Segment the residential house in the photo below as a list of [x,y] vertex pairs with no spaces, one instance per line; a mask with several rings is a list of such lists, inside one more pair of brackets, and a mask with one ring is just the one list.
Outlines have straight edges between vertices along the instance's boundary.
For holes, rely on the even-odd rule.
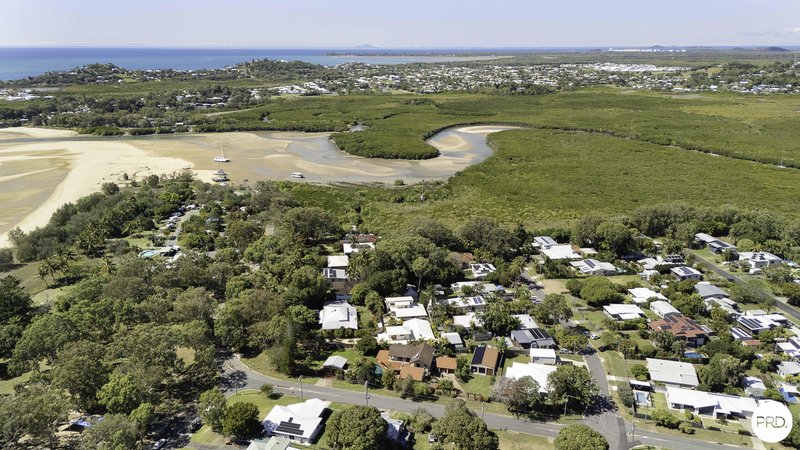
[[756,316],[750,315],[742,315],[737,318],[737,324],[739,328],[741,328],[751,334],[758,335],[760,332],[768,330],[781,326],[781,324],[773,320],[766,315],[760,315]]
[[361,243],[343,243],[343,251],[347,256],[353,253],[357,253],[360,251],[368,249],[375,249],[375,243],[367,242],[363,242]]
[[342,269],[346,270],[349,265],[349,257],[346,255],[335,255],[327,257],[327,267],[334,269]]
[[473,312],[471,312],[464,315],[453,315],[453,326],[461,326],[469,330],[474,328],[482,326],[482,321],[478,315]]
[[638,306],[629,304],[611,304],[603,306],[604,313],[610,318],[614,320],[632,320],[646,317],[645,314]]
[[708,311],[711,311],[714,307],[718,307],[727,313],[727,315],[734,318],[739,316],[742,314],[739,310],[737,303],[727,298],[722,297],[712,297],[704,299],[704,302]]
[[319,321],[322,326],[322,330],[334,330],[342,328],[357,330],[358,328],[357,309],[346,302],[327,303],[319,313]]
[[303,443],[312,443],[316,438],[322,428],[323,423],[327,415],[327,410],[331,402],[313,398],[304,402],[284,406],[280,405],[274,406],[262,422],[267,434],[271,436],[278,436]]
[[448,298],[442,301],[464,312],[477,311],[481,311],[485,310],[487,304],[483,296],[471,296],[467,297],[460,297]]
[[615,274],[617,270],[613,264],[599,261],[594,259],[586,259],[584,260],[570,263],[572,267],[576,268],[583,274],[589,276],[602,276]]
[[456,351],[460,351],[465,348],[464,343],[461,337],[458,333],[454,332],[445,332],[440,334],[442,338],[446,339],[451,347]]
[[784,377],[798,375],[800,374],[800,363],[793,361],[783,361],[778,364],[778,372],[780,376]]
[[775,347],[775,353],[784,353],[794,359],[800,358],[800,337],[794,336],[785,341],[781,342],[776,342]]
[[528,314],[516,314],[511,316],[515,318],[521,323],[517,330],[523,330],[537,328],[537,325],[533,318]]
[[635,288],[627,290],[631,296],[635,304],[645,304],[651,301],[657,300],[662,301],[669,301],[664,295],[647,288]]
[[436,357],[436,367],[440,374],[454,374],[457,368],[457,358],[444,356]]
[[558,364],[559,360],[558,356],[554,350],[550,348],[531,348],[530,353],[531,363],[545,364],[554,365]]
[[512,379],[518,379],[527,376],[535,380],[539,386],[539,392],[543,394],[548,394],[548,378],[549,374],[557,370],[557,366],[532,363],[526,363],[514,362],[511,366],[506,369],[506,377]]
[[454,294],[460,293],[464,293],[465,288],[472,289],[473,292],[477,292],[487,294],[493,293],[502,294],[505,292],[503,286],[490,283],[485,283],[481,281],[459,281],[451,284],[450,289]]
[[387,424],[386,435],[387,441],[393,443],[402,448],[409,446],[411,437],[411,433],[406,430],[402,420],[392,418],[386,413],[382,413],[381,416]]
[[277,436],[273,436],[268,441],[256,439],[252,440],[246,450],[300,450],[296,447],[292,446],[293,440]]
[[747,261],[753,269],[761,269],[775,265],[779,265],[783,262],[782,258],[768,252],[763,251],[759,252],[743,252],[739,254],[739,261]]
[[751,376],[746,376],[742,378],[742,386],[744,389],[745,393],[751,397],[758,398],[763,397],[765,392],[767,388],[763,380],[757,377]]
[[432,340],[436,338],[433,332],[429,321],[422,319],[413,319],[404,321],[402,326],[388,326],[383,333],[378,334],[376,338],[379,342],[388,342],[392,344],[404,344],[412,340]]
[[704,299],[713,298],[727,298],[728,294],[723,290],[716,286],[708,282],[698,282],[694,287],[694,289],[699,296]]
[[673,335],[674,339],[686,342],[688,346],[697,347],[702,346],[712,332],[710,328],[701,325],[692,319],[683,315],[671,314],[665,316],[658,320],[653,321],[648,324],[649,328],[655,331],[666,331]]
[[470,265],[470,269],[474,278],[477,279],[483,279],[489,274],[496,271],[496,267],[492,264],[484,263],[474,263]]
[[693,365],[689,363],[650,358],[646,358],[646,361],[651,380],[657,382],[662,382],[668,386],[679,387],[694,388],[698,386],[699,382],[696,371]]
[[681,315],[681,312],[673,306],[667,301],[660,301],[654,301],[649,304],[649,309],[658,316],[663,318],[669,315],[674,314]]
[[345,282],[349,279],[345,269],[329,268],[322,268],[322,274],[323,278],[330,283],[339,282]]
[[746,419],[752,416],[758,404],[753,398],[698,391],[668,386],[666,390],[666,396],[667,402],[671,408],[691,411],[692,413],[717,419]]
[[534,247],[537,247],[541,249],[549,249],[555,246],[559,245],[554,239],[549,236],[538,236],[534,238]]
[[517,343],[520,346],[524,348],[550,348],[555,346],[555,342],[553,338],[545,329],[539,328],[531,328],[533,329],[517,330],[511,331],[511,339]]
[[343,356],[334,355],[329,357],[322,363],[322,368],[334,371],[339,370],[343,370],[349,361]]
[[695,280],[699,281],[703,279],[702,273],[695,269],[690,267],[685,266],[681,266],[670,269],[672,274],[678,281]]
[[471,372],[483,375],[495,376],[501,358],[499,350],[495,348],[484,345],[475,348],[470,366]]
[[730,251],[736,254],[738,250],[736,246],[709,235],[705,233],[698,233],[695,235],[695,239],[698,243],[706,245],[710,251],[716,254],[720,254],[726,251]]
[[574,251],[571,245],[566,244],[564,245],[554,245],[547,248],[542,248],[541,253],[551,260],[565,260],[580,259],[582,256]]
[[411,375],[412,378],[418,381],[422,381],[425,375],[431,373],[435,367],[434,352],[434,348],[427,344],[411,345],[394,344],[390,346],[388,350],[380,350],[376,358],[377,363],[385,370],[396,370],[402,379],[407,375]]
[[412,296],[402,296],[400,297],[389,297],[385,298],[385,303],[390,314],[401,320],[415,319],[426,319],[428,316],[427,312],[424,306],[417,303]]

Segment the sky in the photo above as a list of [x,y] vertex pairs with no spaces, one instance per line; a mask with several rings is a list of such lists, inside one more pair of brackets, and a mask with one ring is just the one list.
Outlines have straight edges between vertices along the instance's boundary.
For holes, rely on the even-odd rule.
[[641,0],[571,0],[549,1],[525,0],[403,0],[399,1],[317,0],[274,1],[267,0],[41,0],[34,2],[4,0],[0,8],[0,46],[109,46],[250,47],[271,48],[316,47],[338,48],[365,45],[388,48],[435,47],[605,47],[665,45],[800,45],[800,0],[675,0],[664,2]]

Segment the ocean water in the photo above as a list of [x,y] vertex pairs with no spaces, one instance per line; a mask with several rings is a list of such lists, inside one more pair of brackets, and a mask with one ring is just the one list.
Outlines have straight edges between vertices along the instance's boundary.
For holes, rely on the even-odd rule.
[[[332,66],[349,62],[360,62],[374,64],[396,64],[416,62],[442,62],[460,59],[452,56],[408,56],[408,52],[421,53],[430,51],[422,49],[409,50],[359,49],[243,49],[197,48],[193,49],[163,48],[55,48],[33,47],[26,48],[0,47],[0,80],[11,80],[34,76],[50,71],[63,71],[94,63],[112,63],[118,66],[133,70],[166,69],[191,70],[221,68],[254,59],[297,60],[328,66]],[[470,53],[475,51],[467,49],[443,50],[437,48],[436,52],[445,52],[451,55]],[[347,55],[355,52],[359,55]]]

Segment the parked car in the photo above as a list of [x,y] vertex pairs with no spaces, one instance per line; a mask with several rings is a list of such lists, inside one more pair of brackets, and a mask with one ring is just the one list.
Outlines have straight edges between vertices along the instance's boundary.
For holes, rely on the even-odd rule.
[[163,448],[166,444],[166,439],[162,438],[155,442],[152,448],[154,449],[152,450],[159,450]]

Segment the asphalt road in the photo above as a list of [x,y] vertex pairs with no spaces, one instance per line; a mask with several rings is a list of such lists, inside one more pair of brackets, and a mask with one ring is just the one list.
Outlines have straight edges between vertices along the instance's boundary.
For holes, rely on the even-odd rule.
[[[627,438],[632,430],[631,424],[626,423],[616,414],[603,413],[586,417],[581,422],[612,436],[625,437],[613,441],[609,441],[612,449],[627,449],[634,445],[647,444],[673,450],[716,450],[733,446],[670,435],[636,430],[634,442],[630,443]],[[299,396],[300,383],[269,377],[251,370],[236,357],[226,361],[224,366],[226,378],[235,380],[226,393],[230,395],[239,390],[246,389],[258,390],[263,384],[272,384],[276,392]],[[491,413],[482,414],[479,408],[473,408],[476,414],[482,417],[490,428],[514,431],[553,438],[565,425],[561,424],[537,422]],[[412,414],[419,407],[426,409],[435,417],[442,417],[444,413],[444,406],[426,402],[422,403],[370,393],[369,406]],[[315,397],[330,401],[352,404],[365,404],[365,396],[363,392],[303,384],[303,398]],[[599,368],[605,380],[605,372],[597,355],[588,355],[587,362],[593,373]],[[601,390],[609,391],[606,383],[599,382]]]
[[[535,422],[522,419],[489,413],[483,414],[480,408],[474,408],[475,413],[482,417],[490,428],[503,429],[550,437],[555,437],[564,425],[560,424]],[[237,358],[233,358],[225,362],[226,374],[236,372],[245,374],[245,378],[241,380],[238,389],[253,389],[258,390],[262,384],[272,384],[275,391],[296,396],[300,394],[300,383],[277,379],[252,371]],[[442,405],[425,402],[424,403],[376,394],[370,393],[369,405],[382,409],[387,409],[410,414],[421,407],[427,410],[436,418],[444,416],[445,409]],[[352,404],[365,404],[365,396],[364,392],[346,390],[342,389],[303,384],[303,398],[317,397],[329,401]]]

